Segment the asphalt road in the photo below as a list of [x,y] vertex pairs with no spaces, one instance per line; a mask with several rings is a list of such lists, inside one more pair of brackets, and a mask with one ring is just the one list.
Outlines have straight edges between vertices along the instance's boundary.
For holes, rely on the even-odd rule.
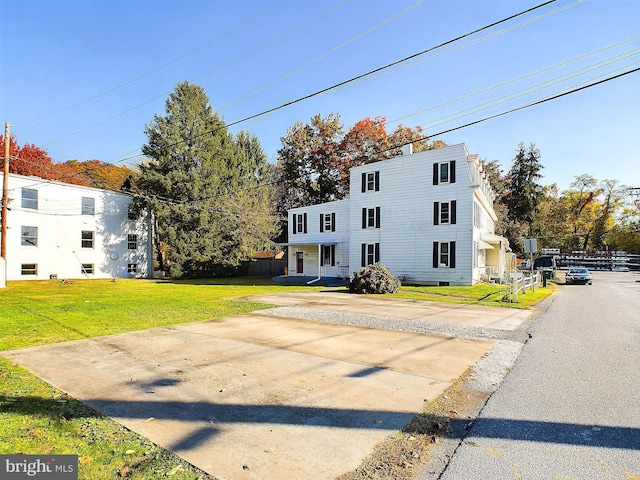
[[490,399],[440,478],[444,480],[489,479],[551,479],[636,480],[640,478],[640,281],[640,274],[620,272],[595,272],[593,286],[563,286],[551,305],[530,327],[531,338],[501,386]]

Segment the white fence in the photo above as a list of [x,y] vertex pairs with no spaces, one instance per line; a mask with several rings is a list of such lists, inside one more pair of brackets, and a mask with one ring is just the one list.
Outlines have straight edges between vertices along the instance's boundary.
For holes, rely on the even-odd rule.
[[511,290],[514,300],[517,300],[518,293],[523,292],[521,293],[526,294],[527,289],[534,290],[538,286],[542,284],[542,274],[539,270],[531,276],[525,276],[524,272],[519,272],[511,273]]

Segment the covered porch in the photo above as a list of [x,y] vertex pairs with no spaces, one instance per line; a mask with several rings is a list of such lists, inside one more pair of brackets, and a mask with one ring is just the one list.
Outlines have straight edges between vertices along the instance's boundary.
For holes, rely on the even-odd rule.
[[348,256],[348,245],[341,244],[336,242],[325,242],[321,243],[293,243],[279,244],[282,248],[286,248],[288,253],[288,260],[284,275],[274,278],[275,282],[284,283],[327,284],[327,283],[344,285],[348,283],[350,275]]
[[490,233],[482,232],[476,242],[477,246],[476,259],[476,266],[474,274],[474,281],[490,282],[501,283],[507,279],[509,270],[509,258],[508,251],[510,251],[508,240],[504,237]]

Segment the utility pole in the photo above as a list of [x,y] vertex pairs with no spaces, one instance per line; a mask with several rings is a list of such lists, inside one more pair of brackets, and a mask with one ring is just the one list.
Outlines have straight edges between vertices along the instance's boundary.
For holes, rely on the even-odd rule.
[[7,221],[8,187],[9,165],[10,141],[10,125],[7,121],[5,124],[4,145],[4,151],[3,190],[2,199],[1,222],[1,235],[0,256],[6,260],[6,243]]

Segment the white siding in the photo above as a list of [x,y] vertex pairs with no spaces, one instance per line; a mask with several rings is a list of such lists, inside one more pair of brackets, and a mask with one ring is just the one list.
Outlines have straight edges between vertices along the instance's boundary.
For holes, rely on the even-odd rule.
[[[7,280],[49,279],[52,275],[62,279],[79,278],[144,277],[152,275],[152,252],[148,218],[128,220],[128,208],[132,197],[120,193],[44,180],[34,177],[9,175],[10,200],[7,221]],[[22,188],[37,190],[38,209],[23,208],[21,202]],[[22,227],[37,227],[37,245],[22,245]],[[94,214],[83,214],[82,197],[94,199]],[[82,231],[93,232],[93,244],[91,248],[82,245]],[[37,264],[37,275],[22,275],[22,265]],[[137,248],[129,249],[128,234],[137,235]],[[83,264],[93,265],[93,273],[87,275],[83,274]],[[137,265],[137,272],[131,275],[127,269],[131,263]]]
[[[449,282],[453,285],[470,283],[472,275],[472,203],[473,193],[470,187],[466,150],[463,145],[449,147],[400,157],[354,168],[351,172],[350,208],[352,220],[350,234],[350,265],[360,267],[361,244],[380,242],[380,260],[395,276],[402,276],[411,281],[422,282]],[[444,242],[456,241],[456,268],[432,268],[433,241]],[[456,225],[433,225],[433,203],[456,200]],[[433,163],[456,161],[456,183],[433,185]],[[362,229],[361,218],[362,207],[381,207],[380,229]],[[379,191],[361,193],[361,173],[379,171]]]
[[[349,201],[346,199],[318,205],[293,209],[288,212],[289,237],[288,260],[288,269],[289,275],[317,276],[321,275],[331,277],[348,276],[350,272],[349,261]],[[320,268],[319,245],[330,245],[335,243],[335,265],[326,265]],[[320,231],[320,214],[335,214],[335,231]],[[307,214],[307,233],[293,233],[294,225],[293,219],[295,215],[303,215]],[[303,252],[303,273],[298,273],[296,252]]]
[[[296,252],[303,252],[305,275],[318,275],[318,244],[334,241],[338,243],[341,265],[348,264],[349,274],[361,266],[362,244],[379,244],[379,260],[395,275],[409,282],[437,284],[445,281],[452,285],[469,285],[480,279],[486,270],[474,244],[478,242],[483,232],[493,234],[495,215],[492,206],[493,193],[483,176],[477,155],[469,155],[464,144],[397,157],[385,161],[354,167],[350,172],[350,197],[346,200],[290,210],[289,215],[289,240],[290,244],[289,273],[296,274]],[[455,267],[433,267],[433,242],[455,242]],[[434,203],[455,202],[456,223],[434,224]],[[434,184],[434,164],[448,163],[451,167],[455,161],[455,182]],[[340,212],[338,226],[333,234],[321,233],[319,229],[319,213]],[[293,216],[307,213],[307,232],[293,234]],[[488,256],[498,266],[507,244],[497,239],[497,251]],[[368,218],[363,229],[363,208],[373,212],[379,207],[379,226],[377,219],[370,226]],[[477,225],[474,225],[474,203],[476,213]],[[330,275],[320,270],[320,275]]]

